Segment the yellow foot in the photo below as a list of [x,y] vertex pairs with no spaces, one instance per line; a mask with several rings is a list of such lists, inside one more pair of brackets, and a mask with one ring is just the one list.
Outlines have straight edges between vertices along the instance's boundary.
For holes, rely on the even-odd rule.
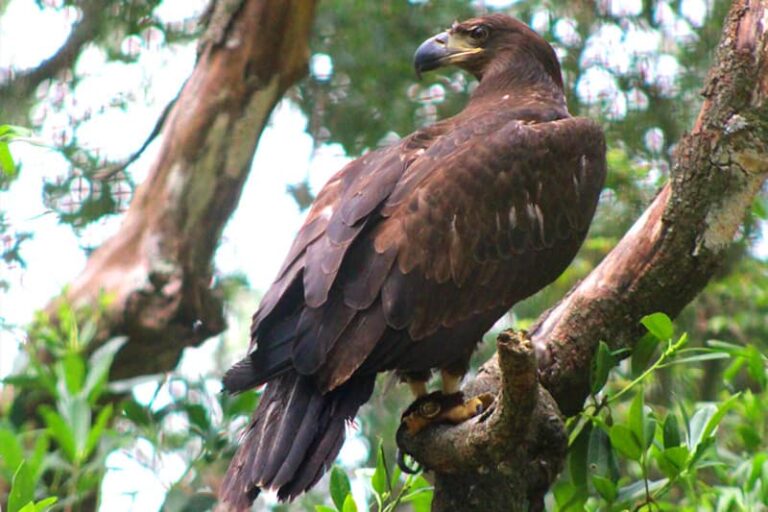
[[453,393],[447,395],[440,392],[434,392],[419,398],[408,407],[403,414],[401,419],[412,436],[432,424],[447,423],[458,424],[480,414],[490,406],[494,399],[494,395],[486,393],[473,397],[465,401],[462,392]]

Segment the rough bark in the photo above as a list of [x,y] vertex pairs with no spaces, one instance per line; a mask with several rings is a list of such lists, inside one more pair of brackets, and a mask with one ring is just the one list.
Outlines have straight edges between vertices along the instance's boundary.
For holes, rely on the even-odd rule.
[[567,439],[562,418],[552,398],[538,381],[536,358],[531,340],[523,334],[506,331],[499,336],[497,342],[498,365],[483,365],[478,376],[463,389],[467,396],[475,396],[487,392],[499,393],[495,401],[477,420],[465,422],[455,427],[438,427],[440,433],[409,436],[403,427],[398,432],[398,443],[416,456],[421,464],[436,473],[433,510],[497,510],[512,511],[526,509],[543,510],[543,498],[551,482],[561,470],[567,447]]
[[201,39],[196,67],[164,121],[161,148],[145,182],[138,189],[118,233],[92,254],[83,272],[71,283],[66,296],[76,306],[95,303],[102,292],[110,299],[102,325],[101,341],[119,333],[130,337],[114,364],[113,379],[173,369],[184,347],[194,345],[224,329],[221,300],[212,288],[212,259],[225,224],[237,204],[260,135],[275,104],[287,89],[306,73],[309,35],[314,15],[314,0],[218,0],[213,6],[205,34]]
[[[590,363],[598,342],[605,339],[613,348],[632,347],[641,332],[640,317],[659,310],[674,316],[701,291],[723,260],[748,208],[768,176],[768,1],[740,0],[732,4],[714,63],[704,89],[704,101],[692,131],[678,142],[671,178],[637,222],[598,267],[554,307],[542,315],[530,332],[537,358],[539,380],[563,413],[569,415],[579,412],[588,393]],[[413,437],[399,432],[399,446],[435,473],[435,512],[461,509],[467,511],[525,510],[527,505],[520,491],[507,494],[504,502],[495,501],[494,495],[506,486],[520,486],[521,477],[517,470],[508,475],[473,454],[483,451],[491,438],[492,457],[516,457],[515,452],[527,448],[519,424],[557,424],[557,411],[548,412],[549,423],[531,411],[528,401],[516,396],[517,408],[505,413],[516,417],[514,425],[476,419],[458,427],[436,427]],[[509,403],[510,388],[500,384],[513,378],[504,360],[504,339],[500,340],[499,353],[484,365],[476,382],[471,384],[467,392],[490,391],[498,393],[497,403]],[[455,496],[473,496],[477,489],[486,488],[488,481],[496,484],[483,502],[468,501],[456,508]],[[551,468],[560,468],[565,454],[548,460]],[[522,458],[523,472],[533,469],[531,455]],[[529,396],[542,396],[535,386],[529,386]],[[528,483],[528,496],[540,493]],[[489,385],[487,375],[502,374]],[[492,431],[497,428],[510,428],[506,434]],[[490,418],[501,414],[497,409]]]

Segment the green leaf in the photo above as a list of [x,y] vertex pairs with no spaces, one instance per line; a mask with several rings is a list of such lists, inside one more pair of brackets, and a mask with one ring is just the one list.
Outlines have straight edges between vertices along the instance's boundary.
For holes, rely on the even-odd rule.
[[409,486],[410,490],[401,500],[402,502],[409,503],[415,512],[429,512],[431,509],[434,488],[430,484],[422,475],[414,476],[410,476],[410,482]]
[[660,469],[669,478],[674,479],[686,468],[689,457],[689,452],[687,446],[678,446],[676,447],[668,448],[659,452],[656,459]]
[[[646,495],[646,485],[644,480],[639,480],[621,488],[620,487],[616,501],[620,503],[632,502]],[[652,493],[657,490],[665,486],[670,480],[665,478],[660,480],[653,481],[649,481],[647,485],[648,489],[648,492]]]
[[99,326],[98,321],[94,318],[90,318],[85,321],[81,326],[79,334],[80,343],[84,346],[88,346],[93,340],[98,332]]
[[762,444],[762,438],[760,433],[753,425],[739,425],[736,429],[743,443],[748,451],[757,451]]
[[230,418],[240,415],[250,415],[257,405],[258,397],[256,393],[252,391],[248,391],[232,397],[225,394],[221,394],[222,400],[222,407],[225,417]]
[[646,407],[646,414],[644,414],[644,433],[643,442],[642,446],[644,451],[645,451],[650,447],[654,440],[655,436],[656,424],[656,420],[652,417],[650,409]]
[[744,358],[739,357],[734,359],[731,363],[723,372],[723,380],[728,383],[732,383],[739,373],[746,362]]
[[402,475],[402,471],[398,465],[395,465],[393,469],[389,484],[390,485],[389,489],[394,489],[398,484]]
[[717,412],[717,407],[712,404],[705,404],[705,405],[696,410],[690,420],[688,427],[688,447],[690,451],[695,452],[697,448],[705,438],[705,432],[709,422]]
[[185,404],[183,407],[188,417],[190,424],[194,425],[202,432],[207,432],[210,428],[210,423],[207,411],[201,404]]
[[150,412],[143,406],[131,398],[123,402],[122,407],[124,415],[132,422],[136,425],[141,426],[146,426],[150,424]]
[[9,146],[6,142],[0,142],[0,172],[4,175],[9,179],[13,179],[17,173],[17,168],[14,161],[10,151]]
[[48,509],[58,501],[58,497],[49,497],[44,499],[39,502],[35,503],[31,501],[21,508],[19,512],[44,512]]
[[342,469],[337,466],[334,466],[331,472],[330,481],[330,492],[333,502],[339,511],[343,511],[346,497],[350,494],[350,490],[351,488],[348,476],[346,474]]
[[50,443],[48,434],[46,432],[42,432],[35,441],[32,453],[27,459],[27,463],[34,481],[36,485],[43,473],[45,458],[48,453]]
[[756,454],[752,462],[752,466],[748,480],[748,490],[754,487],[756,482],[760,479],[763,473],[763,468],[768,460],[768,453],[764,452]]
[[590,389],[592,394],[597,394],[603,387],[607,381],[609,375],[612,368],[616,365],[616,361],[609,348],[605,342],[600,341],[594,358],[592,363],[590,375]]
[[574,485],[584,487],[587,485],[587,479],[588,473],[587,468],[588,464],[589,444],[592,428],[592,423],[588,422],[584,427],[571,445],[568,451],[568,464],[570,476]]
[[101,437],[104,430],[112,416],[113,410],[113,405],[110,403],[105,406],[99,413],[96,420],[93,425],[88,434],[84,449],[83,458],[87,458],[92,452]]
[[628,425],[630,430],[644,452],[645,440],[645,417],[644,390],[641,388],[636,390],[635,396],[630,406],[628,420]]
[[57,497],[51,496],[40,501],[35,504],[36,512],[40,512],[44,511],[54,505],[58,501]]
[[337,512],[336,508],[329,507],[325,505],[315,505],[315,512]]
[[766,387],[766,362],[762,354],[756,346],[752,345],[746,346],[747,371],[750,377],[756,381],[762,389]]
[[88,443],[89,434],[91,430],[92,410],[85,397],[80,395],[73,398],[65,404],[64,411],[74,436],[75,446],[75,451],[77,459],[73,459],[73,462],[82,462],[85,456],[86,447]]
[[9,429],[0,426],[0,465],[4,466],[10,478],[24,460],[24,451],[17,434]]
[[378,443],[376,463],[376,467],[374,473],[371,478],[371,485],[374,491],[380,496],[391,490],[389,489],[388,482],[388,478],[385,460],[385,455],[383,449],[383,444],[380,438]]
[[765,199],[758,195],[755,198],[752,205],[752,213],[756,216],[762,220],[768,220],[768,203]]
[[684,357],[680,358],[676,358],[661,365],[661,367],[669,367],[675,365],[687,364],[715,360],[730,359],[730,355],[723,353],[706,353],[704,354],[700,354],[693,356]]
[[31,475],[26,465],[23,460],[19,465],[14,474],[8,499],[7,507],[9,512],[17,512],[28,503],[33,500],[35,487]]
[[585,509],[584,505],[589,497],[585,487],[578,487],[569,482],[561,481],[555,484],[552,491],[557,505],[558,512],[583,512]]
[[608,502],[611,503],[616,500],[618,493],[617,485],[609,479],[595,475],[591,478],[596,491]]
[[724,417],[727,412],[734,406],[740,395],[739,393],[733,395],[725,401],[718,404],[716,412],[711,416],[707,422],[703,432],[703,437],[707,438],[711,436]]
[[21,126],[8,124],[3,124],[5,125],[0,125],[0,141],[4,142],[8,142],[21,137],[30,137],[33,135],[33,131],[27,128]]
[[650,333],[660,340],[665,341],[671,339],[674,333],[674,328],[671,320],[666,314],[659,312],[646,316],[641,319],[641,323],[646,327]]
[[62,451],[70,462],[75,462],[77,457],[75,437],[73,431],[60,415],[48,406],[40,406],[40,412],[46,425],[50,431],[52,437],[59,445]]
[[631,365],[632,375],[635,377],[639,376],[648,367],[655,352],[659,344],[659,340],[650,333],[646,333],[637,343],[631,355]]
[[117,353],[127,341],[127,336],[113,338],[94,351],[89,360],[89,369],[84,386],[84,390],[88,398],[90,403],[95,403],[99,396],[104,383],[108,378],[110,368]]
[[357,512],[357,506],[351,494],[348,494],[345,499],[343,504],[342,511],[343,512]]
[[587,458],[588,469],[591,475],[597,475],[610,478],[612,480],[618,479],[618,470],[611,441],[608,435],[602,428],[597,428],[593,425],[589,438],[589,444]]
[[61,373],[69,395],[74,396],[82,389],[85,372],[85,363],[79,353],[70,353],[65,354],[60,362],[61,366]]
[[612,426],[609,434],[611,443],[615,448],[625,456],[632,460],[639,461],[643,452],[640,442],[632,431],[624,425],[616,424]]
[[666,417],[663,426],[663,444],[666,449],[680,446],[681,442],[681,435],[677,417],[675,414],[670,412]]

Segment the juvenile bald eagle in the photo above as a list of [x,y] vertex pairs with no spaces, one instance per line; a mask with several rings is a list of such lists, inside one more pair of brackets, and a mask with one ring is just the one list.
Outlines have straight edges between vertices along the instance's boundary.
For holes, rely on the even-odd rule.
[[254,315],[249,353],[223,377],[226,390],[234,393],[266,384],[266,389],[227,473],[222,496],[234,509],[246,509],[261,489],[277,489],[280,499],[291,499],[313,486],[333,462],[343,442],[345,425],[369,398],[378,372],[393,370],[408,380],[417,395],[424,394],[431,370],[442,370],[445,394],[457,392],[470,356],[482,336],[510,307],[555,280],[572,260],[587,233],[605,177],[605,144],[601,128],[589,119],[571,117],[567,111],[559,63],[551,46],[523,23],[505,15],[496,14],[468,20],[425,41],[414,54],[417,73],[455,64],[480,80],[463,112],[415,132],[395,144],[364,155],[343,168],[322,188],[276,279]]

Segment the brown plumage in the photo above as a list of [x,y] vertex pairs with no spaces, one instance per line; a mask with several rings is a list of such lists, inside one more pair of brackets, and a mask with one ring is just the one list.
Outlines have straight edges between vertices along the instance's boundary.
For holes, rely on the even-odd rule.
[[456,63],[481,81],[461,114],[417,131],[391,146],[364,155],[337,172],[319,194],[278,275],[254,316],[249,354],[224,376],[226,390],[236,392],[268,383],[227,475],[221,496],[236,509],[247,509],[261,488],[277,489],[280,499],[291,499],[312,486],[332,464],[344,439],[344,426],[372,393],[376,373],[389,370],[414,374],[438,368],[463,367],[485,331],[514,304],[556,279],[573,258],[587,232],[604,181],[605,151],[602,129],[589,119],[569,117],[565,102],[559,65],[551,47],[523,23],[499,14],[468,20],[426,41],[414,56],[418,72]]

